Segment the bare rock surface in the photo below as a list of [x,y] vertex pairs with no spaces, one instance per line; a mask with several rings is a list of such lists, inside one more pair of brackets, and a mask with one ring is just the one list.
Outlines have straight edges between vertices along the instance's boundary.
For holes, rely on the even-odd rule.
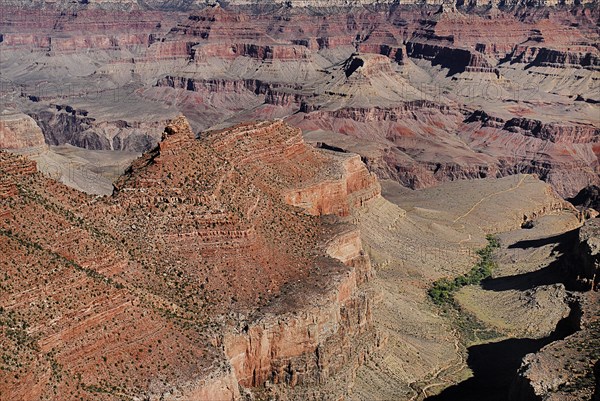
[[348,171],[340,158],[304,145],[300,131],[281,122],[250,123],[230,130],[206,133],[203,141],[197,141],[184,117],[169,124],[158,147],[140,157],[117,183],[114,196],[96,199],[68,188],[36,173],[35,162],[1,151],[1,200],[4,297],[1,312],[5,350],[2,395],[12,399],[97,399],[98,392],[107,400],[119,396],[161,398],[240,399],[240,385],[249,389],[271,383],[274,391],[301,392],[305,385],[328,384],[330,377],[349,375],[378,344],[371,322],[372,299],[363,286],[374,275],[368,258],[363,252],[360,236],[352,226],[319,217],[319,212],[286,205],[284,192],[329,178],[343,179],[349,189],[339,196],[324,192],[320,195],[352,210],[361,204],[345,203],[356,191],[365,205],[379,197],[378,185],[365,168]]
[[426,188],[445,181],[535,173],[565,197],[571,197],[588,184],[599,185],[598,77],[600,65],[597,28],[598,8],[591,3],[566,4],[557,8],[551,4],[510,2],[489,8],[479,3],[440,8],[439,2],[417,5],[370,1],[214,2],[175,1],[167,2],[106,1],[77,4],[34,2],[19,5],[5,1],[0,23],[3,79],[0,90],[3,103],[36,119],[49,145],[67,144],[97,150],[147,151],[159,141],[164,123],[183,111],[195,130],[226,127],[251,119],[283,118],[309,135],[317,133],[325,144],[341,147],[346,141],[369,142],[368,150],[355,149],[380,178],[393,179],[410,188]]

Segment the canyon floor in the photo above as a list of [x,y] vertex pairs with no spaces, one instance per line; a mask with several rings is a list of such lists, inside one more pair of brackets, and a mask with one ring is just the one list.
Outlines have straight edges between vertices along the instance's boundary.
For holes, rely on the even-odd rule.
[[[371,206],[358,217],[361,234],[378,272],[373,286],[378,289],[380,302],[374,310],[374,320],[387,339],[386,352],[359,369],[352,399],[365,400],[372,394],[382,394],[381,399],[396,398],[418,400],[437,393],[452,384],[466,380],[474,374],[470,359],[472,347],[512,339],[534,339],[547,337],[554,331],[558,322],[570,314],[565,287],[550,279],[548,283],[530,282],[518,275],[540,273],[556,260],[554,237],[579,227],[580,223],[575,213],[556,200],[547,199],[541,182],[529,176],[445,184],[433,189],[408,192],[392,182],[383,183],[383,195],[396,204]],[[468,286],[456,294],[459,311],[442,313],[432,304],[426,292],[433,279],[462,275],[476,262],[475,249],[485,246],[485,233],[498,232],[502,247],[498,255],[500,267],[483,287]],[[497,390],[508,389],[511,383],[509,378],[490,393],[462,390],[444,399],[508,399],[508,394]],[[520,224],[523,215],[536,214],[537,210],[553,211],[538,219],[534,229],[521,229]],[[515,276],[515,283],[499,290],[492,286],[504,276]],[[536,240],[546,244],[521,250],[513,246]],[[496,383],[489,381],[482,389],[492,389]],[[520,361],[517,357],[517,366],[512,366],[514,380]],[[398,215],[398,206],[407,212]],[[493,372],[502,376],[502,368]]]

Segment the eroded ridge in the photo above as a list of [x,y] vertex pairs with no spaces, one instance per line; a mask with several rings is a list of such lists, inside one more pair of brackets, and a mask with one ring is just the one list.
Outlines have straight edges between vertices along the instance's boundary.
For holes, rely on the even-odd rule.
[[[354,192],[370,194],[362,201],[379,196],[379,185],[354,156],[340,156],[305,145],[299,131],[279,121],[244,124],[228,130],[203,133],[198,140],[184,117],[178,117],[168,125],[159,145],[139,158],[115,185],[114,195],[98,199],[73,190],[36,173],[35,164],[21,157],[0,152],[2,183],[0,241],[3,253],[2,338],[7,345],[3,365],[3,394],[13,399],[109,399],[120,397],[240,399],[242,393],[269,383],[272,394],[305,397],[308,386],[327,386],[336,379],[346,383],[364,358],[380,345],[371,319],[372,298],[364,288],[374,273],[356,228],[321,214],[361,206],[353,198]],[[345,191],[319,192],[318,204],[343,205],[317,211],[288,204],[286,194],[318,183],[323,179],[345,187]],[[334,389],[343,393],[344,385]]]

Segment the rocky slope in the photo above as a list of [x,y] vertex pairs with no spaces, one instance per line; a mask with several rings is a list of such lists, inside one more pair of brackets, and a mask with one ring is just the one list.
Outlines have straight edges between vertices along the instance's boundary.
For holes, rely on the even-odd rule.
[[[364,243],[377,269],[373,282],[383,300],[373,308],[373,320],[386,339],[385,347],[359,368],[351,400],[370,399],[375,394],[382,399],[423,400],[455,384],[465,382],[475,373],[465,348],[476,342],[483,344],[491,338],[501,340],[500,330],[509,338],[520,335],[544,337],[569,310],[564,287],[547,285],[535,291],[486,291],[481,295],[469,296],[471,309],[488,310],[484,324],[475,320],[452,321],[447,313],[443,313],[427,298],[427,291],[433,281],[443,277],[455,277],[471,269],[476,259],[474,250],[482,247],[485,234],[509,231],[525,236],[535,231],[537,235],[553,235],[567,228],[575,228],[580,224],[573,209],[556,195],[548,185],[530,176],[450,182],[422,190],[407,191],[391,180],[382,183],[384,198],[360,210],[353,217],[358,223]],[[531,270],[539,269],[541,260],[536,256],[543,253],[537,246],[521,258],[531,261]],[[520,228],[525,214],[536,221],[537,227],[529,231]],[[490,399],[505,400],[502,396],[508,389],[510,382],[501,384]],[[489,354],[487,363],[498,377],[507,374],[499,367],[496,371],[496,358]],[[443,399],[450,400],[487,398],[466,392]],[[496,324],[504,319],[510,324],[490,329],[487,325],[490,321]],[[543,222],[547,220],[559,222],[550,228]],[[521,362],[517,358],[514,372]],[[495,386],[496,381],[487,383]]]
[[359,205],[352,198],[366,203],[379,196],[379,186],[364,166],[357,166],[355,157],[315,150],[304,144],[299,131],[280,122],[250,124],[223,131],[205,133],[202,141],[196,140],[186,120],[181,117],[168,126],[159,147],[139,158],[117,184],[114,196],[96,200],[36,174],[34,163],[2,151],[0,155],[3,268],[2,332],[4,347],[1,394],[9,399],[112,399],[116,397],[161,399],[241,399],[241,394],[270,383],[272,392],[292,399],[307,386],[325,385],[338,376],[349,375],[379,345],[370,320],[372,300],[363,287],[374,274],[355,228],[318,215],[322,212],[286,204],[285,190],[298,192],[323,180],[344,183],[344,193],[321,192],[321,204],[342,205],[341,214]]
[[598,270],[599,266],[598,249],[599,234],[598,219],[591,219],[580,230],[576,253],[580,260],[574,261],[572,274],[582,281],[587,292],[578,299],[573,301],[575,305],[574,323],[578,329],[576,333],[562,340],[550,344],[537,353],[526,355],[519,371],[520,379],[513,390],[513,400],[541,399],[550,400],[568,400],[597,399],[600,394],[598,364],[599,356],[600,323],[598,319],[599,302],[598,295]]
[[582,3],[548,8],[528,2],[528,7],[513,7],[512,1],[487,9],[487,4],[464,4],[457,8],[425,3],[419,7],[379,1],[355,2],[229,2],[211,6],[204,2],[102,2],[67,6],[68,11],[57,11],[60,2],[33,9],[4,2],[0,25],[3,79],[0,91],[8,105],[35,118],[50,145],[70,144],[90,149],[140,151],[150,150],[158,141],[165,122],[184,111],[195,130],[222,127],[257,118],[284,118],[330,145],[343,148],[348,141],[358,143],[351,150],[362,155],[380,178],[391,178],[411,188],[422,188],[450,180],[533,172],[551,184],[562,196],[571,197],[586,185],[599,184],[599,164],[597,83],[600,65],[598,53],[597,6]]

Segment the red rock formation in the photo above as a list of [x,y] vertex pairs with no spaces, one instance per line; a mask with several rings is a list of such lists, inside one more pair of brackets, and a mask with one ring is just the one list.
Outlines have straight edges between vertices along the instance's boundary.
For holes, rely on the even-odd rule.
[[47,149],[43,134],[40,128],[32,118],[24,114],[17,113],[13,114],[4,114],[0,116],[0,149],[17,150],[27,152],[41,152]]
[[[349,201],[338,195],[332,200],[322,199],[319,203],[358,206],[361,201],[379,194],[379,186],[356,157],[340,156],[306,146],[299,130],[278,121],[241,125],[229,130],[204,133],[200,142],[182,117],[168,126],[158,147],[137,160],[117,184],[113,197],[95,200],[35,174],[35,163],[0,152],[0,247],[3,252],[3,296],[0,320],[8,330],[0,333],[9,356],[3,361],[3,393],[17,399],[34,400],[60,393],[63,400],[93,398],[98,390],[108,398],[118,393],[132,396],[240,399],[238,383],[246,387],[261,386],[268,381],[291,390],[296,386],[324,383],[335,374],[349,374],[376,345],[370,317],[371,299],[360,286],[374,274],[355,229],[305,213],[283,201],[287,192],[333,179],[344,183]],[[248,316],[232,322],[229,311]],[[21,371],[12,361],[29,361]],[[25,348],[18,346],[17,341],[25,341]]]
[[589,143],[600,143],[600,129],[590,125],[586,126],[582,125],[550,124],[544,124],[540,121],[533,120],[525,118],[513,118],[505,123],[503,129],[512,132],[519,133],[526,136],[530,136],[555,143],[576,143],[580,144]]
[[359,208],[371,199],[380,195],[380,188],[375,176],[368,172],[359,155],[347,156],[342,165],[343,169],[340,179],[324,181],[304,188],[293,190],[285,194],[286,202],[290,204],[304,208],[311,214],[319,215],[324,214],[334,214],[340,216],[348,216],[352,208]]
[[310,58],[310,52],[306,47],[295,45],[263,45],[252,43],[234,43],[229,45],[219,44],[214,44],[198,46],[194,48],[194,60],[203,61],[210,57],[215,57],[221,59],[232,60],[238,57],[249,57],[261,60],[305,60]]
[[[18,188],[15,181],[12,177],[14,175],[33,175],[37,170],[36,163],[22,157],[16,157],[10,156],[5,152],[0,150],[0,161],[1,165],[0,172],[0,199],[5,200],[9,200],[18,195]],[[0,207],[0,221],[10,219],[12,215],[10,208]]]

